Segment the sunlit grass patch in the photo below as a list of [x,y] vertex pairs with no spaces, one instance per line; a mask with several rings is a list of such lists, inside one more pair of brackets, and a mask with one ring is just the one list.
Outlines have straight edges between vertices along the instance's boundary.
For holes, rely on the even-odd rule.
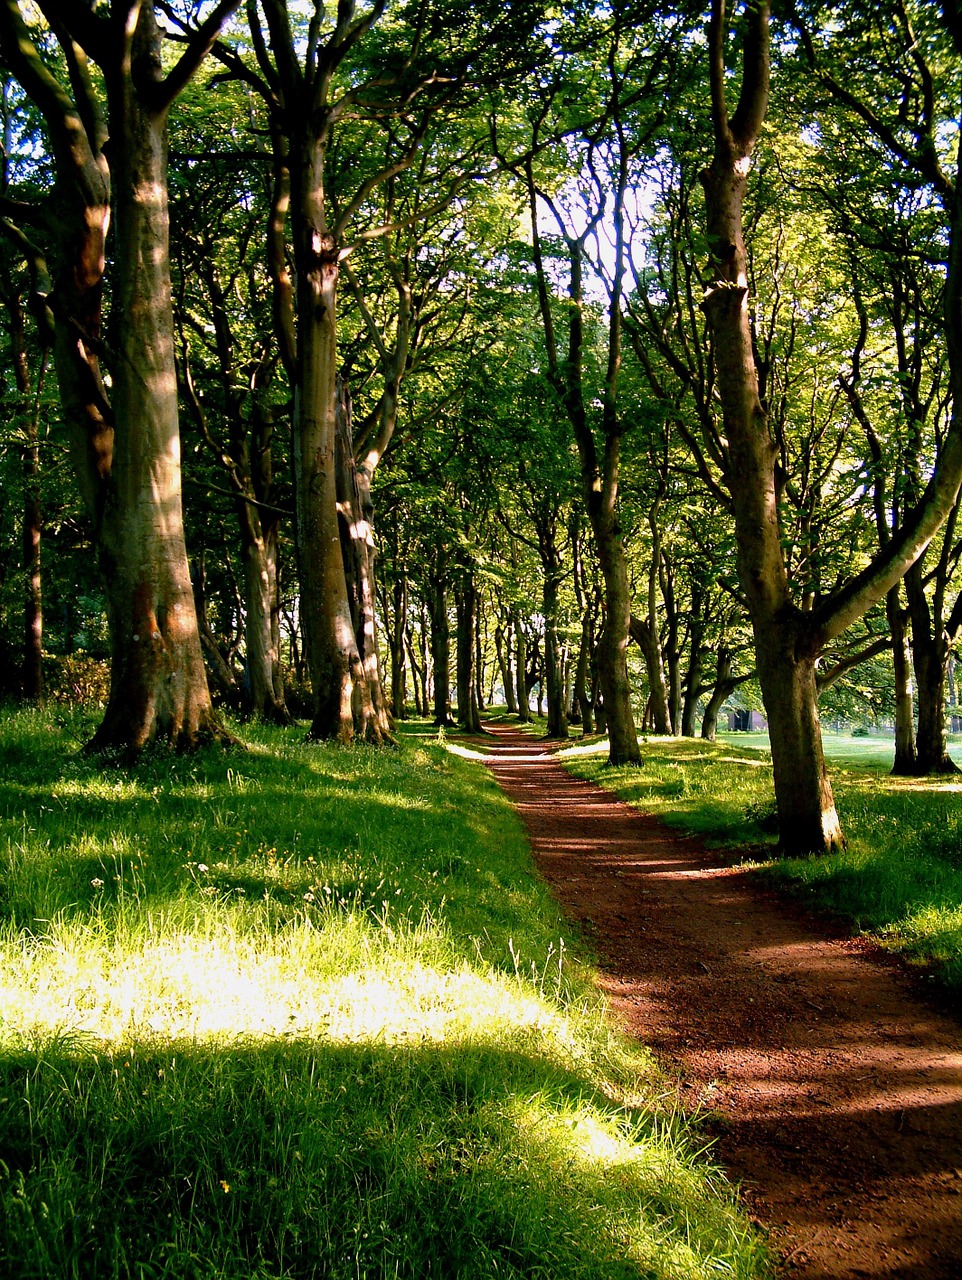
[[577,943],[533,872],[517,819],[485,773],[423,738],[396,751],[306,746],[290,733],[253,727],[246,752],[150,756],[134,769],[106,774],[80,755],[81,725],[40,714],[0,723],[8,768],[0,794],[0,1275],[18,1280],[57,1280],[70,1276],[239,1280],[311,1277],[698,1277],[763,1275],[765,1255],[669,1099],[648,1054],[612,1031]]

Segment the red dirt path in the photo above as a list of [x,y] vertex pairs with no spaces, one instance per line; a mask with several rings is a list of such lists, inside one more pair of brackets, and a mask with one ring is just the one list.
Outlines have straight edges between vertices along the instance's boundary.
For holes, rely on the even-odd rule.
[[752,1213],[768,1230],[788,1276],[817,1280],[875,1277],[896,1280],[962,1280],[962,1025],[927,1005],[910,977],[859,940],[839,938],[751,882],[749,874],[722,864],[694,838],[680,835],[589,782],[572,777],[540,744],[516,730],[497,727],[486,741],[487,763],[528,828],[537,864],[569,915],[585,928],[601,959],[602,986],[624,1027],[653,1048],[662,1064],[677,1075],[683,1106],[709,1110],[718,1140],[714,1153],[740,1186]]

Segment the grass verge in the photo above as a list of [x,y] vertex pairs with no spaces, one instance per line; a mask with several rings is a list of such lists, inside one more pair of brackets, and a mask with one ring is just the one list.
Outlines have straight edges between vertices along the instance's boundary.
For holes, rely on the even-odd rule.
[[962,990],[962,811],[959,804],[960,783],[949,778],[909,779],[890,777],[876,745],[826,735],[825,742],[837,804],[848,845],[843,853],[817,858],[776,859],[771,831],[774,805],[769,752],[729,741],[715,743],[676,739],[651,739],[644,748],[642,769],[607,768],[604,742],[575,743],[559,751],[559,758],[576,772],[618,792],[625,800],[754,862],[756,873],[817,909],[833,913],[929,971],[931,978],[956,991]]
[[0,724],[0,1274],[13,1280],[136,1279],[297,1280],[301,1277],[585,1278],[762,1276],[766,1257],[646,1055],[612,1032],[576,942],[532,871],[519,823],[484,771],[425,741],[404,741],[398,750],[304,746],[293,732],[245,728],[246,752],[151,756],[132,770],[103,772],[78,752],[90,727],[74,714],[7,713]]

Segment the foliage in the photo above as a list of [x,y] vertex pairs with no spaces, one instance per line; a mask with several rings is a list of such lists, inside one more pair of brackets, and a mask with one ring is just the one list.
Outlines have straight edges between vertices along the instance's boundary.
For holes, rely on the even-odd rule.
[[110,680],[109,665],[104,661],[83,652],[64,655],[45,655],[44,672],[46,696],[56,703],[74,707],[88,708],[105,705],[109,694]]

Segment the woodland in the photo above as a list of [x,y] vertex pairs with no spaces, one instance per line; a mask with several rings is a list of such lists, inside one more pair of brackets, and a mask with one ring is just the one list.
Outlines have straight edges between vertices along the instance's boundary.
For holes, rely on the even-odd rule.
[[639,731],[713,739],[723,705],[764,709],[783,851],[822,854],[843,846],[818,716],[894,724],[897,774],[949,772],[945,720],[955,701],[953,652],[962,624],[957,503],[962,472],[962,216],[957,178],[962,12],[955,3],[677,5],[340,1],[336,6],[286,0],[3,0],[2,378],[4,404],[0,632],[7,694],[32,701],[64,689],[105,698],[90,750],[128,760],[156,741],[184,751],[229,737],[217,707],[283,724],[308,718],[310,738],[389,745],[408,712],[478,732],[484,705],[499,699],[522,721],[543,705],[549,737],[605,732],[612,765],[642,762]]
[[[962,403],[962,3],[612,0],[0,0],[0,1274],[15,1280],[766,1280],[782,1262],[826,1276],[959,1274],[957,1021],[933,1039],[928,1014],[962,989],[962,818],[949,748],[960,718]],[[829,948],[902,992],[884,1017]],[[561,823],[552,880],[511,776],[542,824]],[[754,1130],[763,1136],[741,1169],[712,1146]],[[678,941],[693,918],[720,951]],[[684,920],[655,899],[676,876]],[[797,1200],[766,1199],[779,1166]],[[564,805],[593,788],[582,827]],[[816,911],[810,959],[795,926]],[[689,1051],[707,1062],[704,1089],[684,1063]],[[843,1018],[832,983],[856,1000]]]

